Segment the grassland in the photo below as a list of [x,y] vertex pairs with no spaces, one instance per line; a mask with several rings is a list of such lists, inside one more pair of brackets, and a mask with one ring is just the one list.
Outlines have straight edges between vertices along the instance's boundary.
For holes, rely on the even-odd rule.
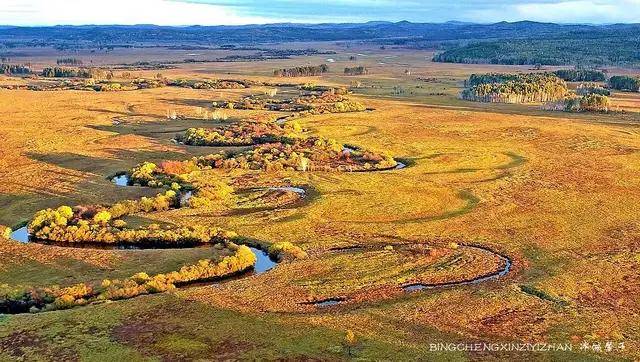
[[[202,63],[161,71],[167,77],[233,77],[268,80],[273,69],[321,62],[334,57],[329,74],[316,78],[295,78],[299,82],[340,85],[361,81],[354,98],[375,111],[308,116],[299,120],[309,132],[399,157],[411,166],[400,170],[363,173],[213,170],[216,175],[240,186],[304,185],[313,190],[313,199],[292,207],[268,209],[248,213],[204,212],[182,209],[144,215],[150,219],[181,225],[216,225],[268,243],[287,241],[306,249],[309,259],[285,262],[265,274],[164,294],[64,311],[27,315],[0,316],[0,359],[167,359],[349,359],[341,343],[348,328],[360,339],[354,353],[357,358],[406,360],[427,359],[452,360],[498,359],[637,360],[640,337],[637,322],[640,289],[638,244],[640,229],[637,214],[640,161],[635,95],[618,95],[630,113],[609,115],[569,114],[545,111],[530,105],[488,105],[456,100],[463,79],[475,71],[528,71],[522,67],[439,64],[428,62],[429,53],[359,48],[349,49],[327,44],[338,55],[254,63]],[[222,149],[179,145],[170,140],[189,127],[217,126],[261,113],[254,111],[226,110],[228,120],[202,120],[211,100],[233,100],[263,89],[221,90],[163,88],[126,92],[92,93],[77,91],[38,92],[1,90],[0,223],[12,226],[28,219],[38,209],[66,204],[106,203],[156,193],[142,187],[116,187],[107,177],[144,161],[180,160]],[[163,272],[202,257],[200,249],[124,251],[58,248],[1,241],[0,283],[40,286],[125,276],[138,271]],[[571,352],[432,352],[429,345],[440,342],[545,342],[574,344]],[[482,283],[405,293],[398,287],[414,281],[432,283],[470,279],[501,267],[497,252],[514,262],[508,275]],[[341,77],[339,69],[352,64],[365,64],[372,72],[362,77]],[[581,343],[604,343],[615,342],[613,352],[580,350]],[[346,302],[323,309],[304,303],[342,297]],[[394,85],[411,91],[393,94]],[[493,253],[480,252],[472,246],[487,248]],[[157,72],[137,72],[151,78]]]

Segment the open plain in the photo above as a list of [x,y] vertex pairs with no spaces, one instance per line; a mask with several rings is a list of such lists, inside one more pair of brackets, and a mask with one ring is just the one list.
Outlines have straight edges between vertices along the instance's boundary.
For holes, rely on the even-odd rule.
[[[174,87],[113,91],[0,89],[0,223],[17,229],[30,221],[36,211],[62,205],[113,204],[117,201],[155,195],[159,190],[141,186],[117,186],[110,178],[143,162],[182,161],[224,150],[238,152],[243,146],[197,146],[178,143],[173,138],[190,128],[224,127],[251,118],[277,119],[292,112],[212,108],[213,101],[236,101],[247,95],[262,95],[274,87],[282,100],[300,92],[295,83],[350,88],[350,98],[365,105],[368,111],[292,116],[306,135],[328,137],[342,144],[390,155],[405,168],[350,172],[320,170],[216,168],[196,172],[191,180],[196,185],[210,178],[226,182],[236,190],[231,197],[202,208],[177,208],[132,215],[127,223],[220,227],[256,241],[264,248],[286,241],[304,250],[306,258],[287,258],[267,272],[136,297],[44,312],[0,315],[0,359],[119,360],[283,359],[338,360],[350,358],[342,344],[347,330],[353,331],[359,340],[350,353],[361,359],[418,360],[518,359],[526,352],[510,350],[454,351],[434,350],[435,343],[571,343],[573,350],[527,351],[528,358],[555,360],[632,360],[640,358],[640,284],[639,267],[640,141],[638,93],[624,93],[611,98],[624,113],[600,114],[544,111],[537,105],[478,103],[457,99],[465,80],[472,73],[529,72],[531,67],[434,63],[432,51],[385,49],[326,42],[286,45],[335,51],[335,55],[316,55],[255,62],[210,62],[179,64],[171,70],[126,70],[136,78],[197,79],[234,79],[268,83],[241,89],[197,89]],[[77,248],[0,239],[0,283],[10,287],[43,287],[124,278],[137,273],[166,273],[205,258],[218,260],[231,253],[225,248],[197,248],[132,250]],[[325,63],[331,57],[330,71],[320,76],[274,79],[273,69]],[[77,54],[103,66],[144,59],[140,49],[120,49],[107,54]],[[296,195],[272,195],[274,200],[251,199],[247,192],[266,187],[297,187],[304,190],[300,200],[288,201]],[[25,50],[14,61],[29,61],[40,68],[65,55],[52,49]],[[181,59],[174,49],[153,48],[148,59]],[[344,76],[341,69],[357,64],[369,67],[368,75]],[[35,80],[1,76],[0,85],[25,84]],[[597,343],[615,346],[607,353],[579,347]],[[231,51],[202,54],[202,58],[219,57]],[[123,70],[114,70],[114,80],[120,79]]]

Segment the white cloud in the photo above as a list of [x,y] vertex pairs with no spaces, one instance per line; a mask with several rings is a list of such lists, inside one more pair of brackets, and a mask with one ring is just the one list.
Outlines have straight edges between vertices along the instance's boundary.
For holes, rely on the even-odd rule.
[[515,6],[517,13],[523,16],[527,16],[541,21],[558,22],[568,21],[579,22],[595,22],[599,23],[614,22],[637,22],[640,18],[640,0],[619,0],[614,2],[608,1],[568,1],[551,4],[522,4]]
[[333,22],[383,20],[408,20],[416,22],[443,22],[449,20],[462,20],[483,23],[525,20],[572,23],[640,22],[640,0],[466,0],[462,1],[440,0],[0,0],[0,25],[107,24],[133,24],[150,23],[162,25],[231,25],[257,23],[290,22]]
[[0,24],[19,25],[45,25],[120,24],[195,25],[231,25],[273,22],[275,20],[256,16],[244,16],[237,13],[230,6],[204,4],[163,0],[27,0],[3,0],[0,9]]
[[546,22],[573,23],[611,23],[620,22],[635,23],[640,21],[640,0],[580,0],[558,1],[551,2],[534,0],[494,7],[468,11],[465,18],[473,21],[484,22],[510,21],[527,20]]

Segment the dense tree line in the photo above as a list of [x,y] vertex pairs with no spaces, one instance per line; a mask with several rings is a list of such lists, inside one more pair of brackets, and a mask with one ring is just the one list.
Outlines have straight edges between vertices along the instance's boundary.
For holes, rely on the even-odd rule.
[[476,64],[536,65],[586,65],[590,66],[619,65],[626,66],[640,64],[640,57],[637,50],[640,46],[637,34],[624,35],[620,34],[608,34],[602,37],[595,37],[591,34],[573,34],[569,37],[559,39],[555,38],[511,39],[477,42],[454,47],[435,55],[432,59],[437,62]]
[[313,76],[318,76],[328,72],[329,68],[326,64],[322,64],[315,66],[303,66],[291,68],[287,68],[274,70],[274,76],[279,77],[290,77]]
[[467,100],[486,102],[511,103],[546,102],[563,99],[567,95],[568,90],[565,82],[553,74],[543,73],[533,73],[529,74],[522,74],[506,75],[500,74],[476,75],[472,75],[467,83],[472,85],[461,93],[461,98]]
[[366,75],[370,72],[369,71],[366,67],[362,66],[358,66],[354,67],[345,67],[344,71],[344,75],[352,76],[361,75]]
[[91,70],[87,69],[76,69],[56,67],[48,67],[43,69],[42,74],[43,77],[56,78],[91,78],[92,74]]
[[562,69],[554,72],[555,75],[562,79],[566,81],[575,82],[600,82],[606,80],[606,74],[603,72],[598,70],[582,69]]
[[69,58],[60,58],[56,60],[56,64],[59,65],[68,65],[79,66],[83,64],[83,63],[80,59],[71,57]]
[[609,87],[613,89],[625,91],[629,91],[636,92],[640,91],[640,78],[633,77],[629,76],[611,76],[608,82]]
[[19,74],[23,75],[32,73],[30,67],[26,65],[12,64],[0,64],[0,74],[9,75],[14,75]]

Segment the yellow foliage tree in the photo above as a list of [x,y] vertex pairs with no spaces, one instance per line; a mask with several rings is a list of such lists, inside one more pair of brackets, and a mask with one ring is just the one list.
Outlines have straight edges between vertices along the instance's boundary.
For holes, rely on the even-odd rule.
[[357,344],[357,338],[352,330],[348,329],[350,330],[347,330],[344,339],[344,343],[347,348],[348,354],[350,356],[352,356],[352,348],[356,346]]

